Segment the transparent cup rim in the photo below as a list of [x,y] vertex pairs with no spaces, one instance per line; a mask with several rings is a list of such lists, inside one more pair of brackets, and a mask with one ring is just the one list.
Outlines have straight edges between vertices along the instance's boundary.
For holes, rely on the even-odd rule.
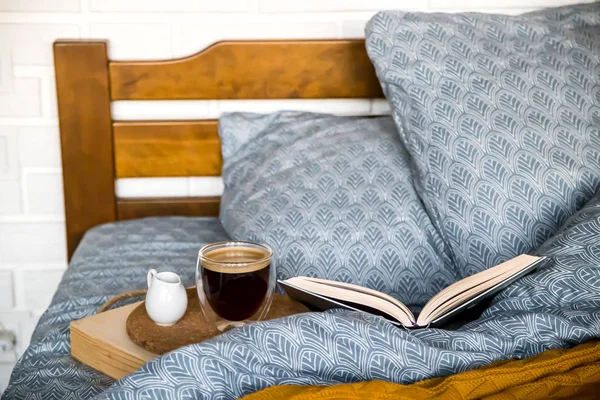
[[[271,248],[268,245],[260,243],[247,241],[222,241],[210,243],[204,246],[200,249],[198,255],[201,261],[206,261],[228,267],[236,267],[251,266],[267,262],[271,259],[273,252]],[[235,262],[219,261],[206,256],[206,252],[210,250],[210,248],[218,246],[231,247],[241,247],[248,246],[259,247],[260,249],[265,251],[267,255],[260,259],[249,262]]]

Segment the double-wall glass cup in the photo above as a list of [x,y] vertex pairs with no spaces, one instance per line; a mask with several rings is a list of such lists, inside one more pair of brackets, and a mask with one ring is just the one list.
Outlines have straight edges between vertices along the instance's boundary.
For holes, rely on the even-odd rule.
[[270,307],[276,284],[276,273],[275,266],[272,261],[272,250],[266,245],[251,242],[239,241],[230,241],[209,244],[201,249],[198,256],[196,272],[196,282],[198,295],[203,313],[207,320],[215,325],[219,331],[224,331],[233,327],[241,326],[247,323],[264,319]]

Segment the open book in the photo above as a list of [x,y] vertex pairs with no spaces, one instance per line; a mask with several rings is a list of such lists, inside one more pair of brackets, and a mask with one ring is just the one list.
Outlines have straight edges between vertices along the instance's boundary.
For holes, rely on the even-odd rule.
[[314,309],[323,310],[334,308],[345,308],[365,311],[384,316],[396,323],[408,328],[431,327],[439,326],[462,311],[473,307],[483,300],[493,295],[511,283],[545,263],[547,257],[539,257],[527,255],[520,255],[506,262],[456,282],[439,292],[425,305],[419,315],[415,317],[408,307],[389,295],[370,289],[356,285],[328,280],[306,277],[296,277],[285,280],[279,282],[290,297],[308,305]]

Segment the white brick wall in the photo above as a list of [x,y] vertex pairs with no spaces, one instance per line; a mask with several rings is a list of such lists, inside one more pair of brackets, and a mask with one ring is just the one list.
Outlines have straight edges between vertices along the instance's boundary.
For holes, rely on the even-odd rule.
[[363,0],[304,0],[292,1],[270,0],[259,0],[259,10],[263,12],[279,12],[283,13],[288,12],[300,13],[313,12],[369,11],[377,10],[390,9],[419,10],[418,9],[427,9],[427,1],[411,0],[371,0],[367,1]]
[[90,0],[92,11],[107,12],[127,12],[207,12],[243,12],[248,10],[250,0],[223,0],[219,1],[199,0],[171,0],[167,1],[161,0]]
[[62,0],[58,1],[54,0],[3,0],[0,3],[0,11],[13,11],[36,12],[45,11],[49,12],[72,11],[79,11],[80,7],[80,0]]
[[12,279],[13,272],[9,270],[4,271],[0,270],[0,311],[11,310],[14,306],[14,300],[13,285],[12,286],[13,277]]
[[[18,334],[18,353],[25,349],[38,317],[47,306],[66,267],[60,153],[51,44],[56,38],[105,38],[110,40],[110,57],[121,59],[148,59],[185,56],[221,39],[314,38],[363,37],[364,24],[375,11],[381,9],[441,10],[445,11],[476,10],[517,13],[543,6],[574,3],[579,0],[506,0],[502,2],[477,0],[166,0],[0,0],[0,322]],[[381,114],[389,111],[386,102],[303,102],[295,101],[281,102],[213,101],[152,105],[137,102],[114,104],[113,113],[123,119],[216,117],[221,111],[234,110],[270,111],[280,108],[327,111],[338,114],[361,113]],[[191,178],[167,183],[140,180],[118,183],[120,193],[146,194],[169,189],[167,194],[195,194],[221,190],[221,180],[201,181]],[[5,387],[14,357],[0,356],[0,392]]]

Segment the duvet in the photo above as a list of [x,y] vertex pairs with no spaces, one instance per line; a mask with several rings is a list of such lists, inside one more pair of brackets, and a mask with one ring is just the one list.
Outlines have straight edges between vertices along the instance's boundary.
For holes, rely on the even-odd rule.
[[324,385],[375,380],[409,383],[433,377],[445,376],[480,367],[502,359],[528,357],[552,348],[565,348],[600,336],[600,192],[582,210],[569,219],[559,232],[537,251],[552,258],[551,265],[522,279],[500,293],[478,319],[453,329],[428,329],[408,331],[396,327],[379,318],[360,313],[337,310],[325,313],[308,313],[247,326],[227,333],[206,342],[182,348],[151,361],[135,373],[115,383],[104,376],[72,360],[69,356],[68,322],[91,314],[113,294],[143,287],[146,269],[157,266],[181,272],[191,284],[196,251],[201,243],[226,237],[216,220],[175,218],[143,220],[106,225],[91,230],[78,250],[49,309],[43,316],[33,336],[31,345],[16,367],[4,398],[94,398],[98,399],[181,398],[236,398],[270,386],[286,384]]

